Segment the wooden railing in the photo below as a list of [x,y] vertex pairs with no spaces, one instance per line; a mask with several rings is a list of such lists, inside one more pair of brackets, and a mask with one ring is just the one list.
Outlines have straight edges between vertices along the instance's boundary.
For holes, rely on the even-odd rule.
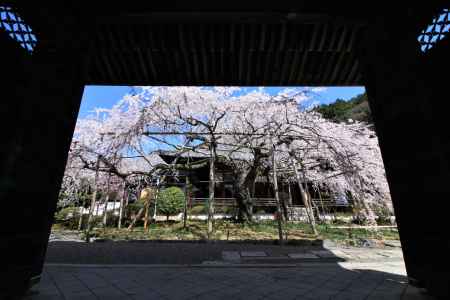
[[[215,198],[214,203],[214,205],[219,207],[222,206],[235,206],[236,204],[235,198]],[[194,205],[206,204],[209,199],[210,198],[191,198],[191,204]]]
[[[319,208],[324,207],[346,207],[351,205],[348,202],[347,204],[341,203],[337,203],[330,198],[319,199],[313,198],[312,200],[314,205]],[[273,207],[277,205],[275,198],[266,198],[256,197],[252,198],[253,202],[253,206],[258,207],[258,206]],[[236,198],[215,198],[215,206],[236,206]],[[210,198],[191,198],[191,205],[198,205],[207,203]]]
[[321,199],[317,198],[313,198],[312,201],[315,206],[320,207],[346,207],[350,206],[350,203],[338,203],[330,198],[325,198]]
[[[253,206],[276,206],[276,202],[275,198],[252,198],[253,202]],[[215,203],[214,201],[215,206],[235,206],[236,204],[236,199],[234,198],[215,198]],[[206,203],[210,199],[208,198],[192,198],[191,201],[192,205],[202,204]]]

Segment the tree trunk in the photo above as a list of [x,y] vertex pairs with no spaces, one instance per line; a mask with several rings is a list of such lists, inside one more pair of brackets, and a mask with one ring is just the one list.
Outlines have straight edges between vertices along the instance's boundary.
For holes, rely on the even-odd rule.
[[110,193],[110,186],[111,174],[108,174],[107,185],[106,191],[106,195],[104,203],[103,220],[103,228],[106,228],[107,222],[107,210],[109,201]]
[[212,236],[213,230],[214,207],[215,191],[215,148],[214,141],[212,138],[210,148],[210,157],[209,180],[209,196],[208,205],[207,228],[207,236],[209,240]]
[[236,180],[238,181],[234,186],[234,194],[236,201],[236,202],[238,209],[238,213],[237,217],[239,222],[250,221],[251,221],[253,217],[252,208],[253,210],[252,203],[252,198],[245,183],[239,183],[240,180]]
[[273,177],[273,183],[275,199],[277,204],[277,216],[278,230],[280,246],[284,244],[282,228],[282,221],[283,215],[282,217],[281,207],[278,188],[277,175],[277,166],[275,156],[275,145],[273,145],[272,156],[272,163],[273,173],[272,171]]
[[85,194],[83,191],[82,197],[83,195],[83,199],[82,204],[80,208],[80,212],[79,213],[80,215],[78,223],[78,231],[81,231],[82,228],[83,214],[85,204],[86,204]]
[[359,191],[355,198],[358,209],[359,216],[357,217],[362,217],[366,225],[373,226],[375,227],[374,231],[378,230],[376,228],[377,224],[376,220],[376,216],[371,206],[367,202],[364,198],[364,194],[361,192],[363,183],[362,182],[360,177],[357,182]]
[[[254,153],[254,158],[253,163],[247,173],[241,172],[236,172],[235,174],[234,194],[238,208],[238,221],[242,222],[245,221],[251,221],[253,216],[253,198],[255,195],[255,187],[256,179],[258,175],[258,170],[261,165],[261,160],[267,156],[267,154],[263,154],[260,149],[253,149]],[[252,195],[247,191],[252,190]]]
[[124,181],[123,188],[123,193],[120,202],[119,213],[118,228],[121,229],[122,225],[123,212],[125,207],[124,208],[125,197],[127,196],[126,189],[126,184]]
[[92,221],[92,217],[93,213],[96,203],[96,198],[98,189],[97,184],[99,172],[99,167],[100,161],[98,156],[97,158],[96,167],[96,171],[93,186],[94,184],[94,189],[92,197],[91,204],[89,212],[85,235],[87,243],[90,239],[90,233]]
[[311,226],[312,232],[313,230],[314,235],[317,235],[317,231],[314,217],[310,203],[310,200],[307,193],[304,188],[302,182],[299,172],[297,168],[295,159],[291,157],[291,159],[294,171],[296,176],[297,182],[299,187],[302,200],[306,210],[308,219]]

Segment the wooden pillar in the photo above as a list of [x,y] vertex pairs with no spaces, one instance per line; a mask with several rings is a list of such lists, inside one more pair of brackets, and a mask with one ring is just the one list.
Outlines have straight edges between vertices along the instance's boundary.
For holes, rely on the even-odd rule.
[[448,231],[448,210],[443,208],[450,196],[448,186],[450,178],[450,130],[448,130],[448,110],[443,108],[448,99],[448,76],[444,75],[449,69],[450,40],[448,36],[427,53],[422,52],[416,39],[422,29],[417,26],[417,17],[421,12],[406,10],[404,14],[390,17],[379,17],[371,21],[365,39],[365,43],[361,44],[360,60],[385,167],[398,225],[408,275],[412,283],[425,287],[434,295],[449,295],[450,272],[448,268],[450,248],[450,235]]
[[0,184],[0,200],[2,204],[0,250],[2,254],[0,276],[2,283],[0,298],[18,295],[26,290],[31,282],[39,279],[43,264],[59,191],[83,90],[85,45],[81,36],[87,34],[70,19],[60,20],[48,20],[50,31],[38,35],[38,45],[32,53],[26,52],[3,32],[0,32],[0,56],[3,72],[9,73],[1,83],[3,94],[0,113],[0,130],[2,138]]

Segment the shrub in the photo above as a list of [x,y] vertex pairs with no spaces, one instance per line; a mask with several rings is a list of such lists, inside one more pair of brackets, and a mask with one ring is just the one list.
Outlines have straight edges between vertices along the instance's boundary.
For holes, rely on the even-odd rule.
[[383,204],[374,204],[372,205],[371,206],[373,211],[376,216],[376,221],[378,225],[392,225],[391,220],[391,218],[393,215],[391,211],[387,205]]
[[131,216],[132,215],[136,215],[139,211],[140,209],[144,207],[144,203],[141,201],[136,201],[132,203],[129,203],[126,208],[126,214]]
[[[100,216],[92,216],[91,227],[92,228],[98,227],[102,226],[103,216],[99,215]],[[86,224],[83,226],[87,226],[88,216],[89,215],[85,215],[82,217],[86,219],[87,220],[83,223]]]
[[62,209],[55,214],[55,223],[62,225],[64,227],[71,229],[77,229],[79,220],[79,216],[80,216],[78,207],[67,207]]
[[188,213],[191,215],[193,215],[206,214],[207,212],[206,206],[204,205],[195,205],[190,209]]
[[236,207],[232,206],[226,206],[224,207],[223,208],[223,213],[230,215],[234,215],[236,213],[237,209]]
[[170,215],[174,215],[181,212],[184,207],[185,197],[183,192],[180,188],[176,187],[170,187],[161,191],[158,198],[157,203],[157,210],[166,216],[168,220]]
[[65,207],[57,212],[55,215],[55,221],[58,222],[63,222],[69,219],[74,217],[74,216],[79,214],[79,208],[75,207]]

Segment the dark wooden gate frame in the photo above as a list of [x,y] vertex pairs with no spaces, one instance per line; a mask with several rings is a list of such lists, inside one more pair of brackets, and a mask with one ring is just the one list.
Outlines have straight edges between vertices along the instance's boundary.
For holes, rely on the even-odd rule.
[[1,275],[7,292],[23,290],[41,272],[61,180],[84,86],[88,84],[169,85],[364,85],[368,93],[396,214],[408,276],[411,282],[426,288],[435,295],[448,296],[450,283],[449,261],[450,243],[445,199],[449,198],[448,182],[450,178],[450,140],[446,110],[450,44],[448,36],[427,52],[420,51],[417,36],[444,6],[429,0],[421,6],[397,8],[363,3],[358,6],[317,1],[260,1],[258,7],[231,1],[216,4],[211,1],[199,1],[194,4],[179,1],[145,4],[130,2],[105,6],[67,3],[48,6],[2,1],[2,5],[11,5],[33,29],[38,40],[33,52],[29,53],[0,29],[0,54],[2,78],[0,109],[1,154],[0,159],[0,197],[2,205],[0,252],[2,262]]

